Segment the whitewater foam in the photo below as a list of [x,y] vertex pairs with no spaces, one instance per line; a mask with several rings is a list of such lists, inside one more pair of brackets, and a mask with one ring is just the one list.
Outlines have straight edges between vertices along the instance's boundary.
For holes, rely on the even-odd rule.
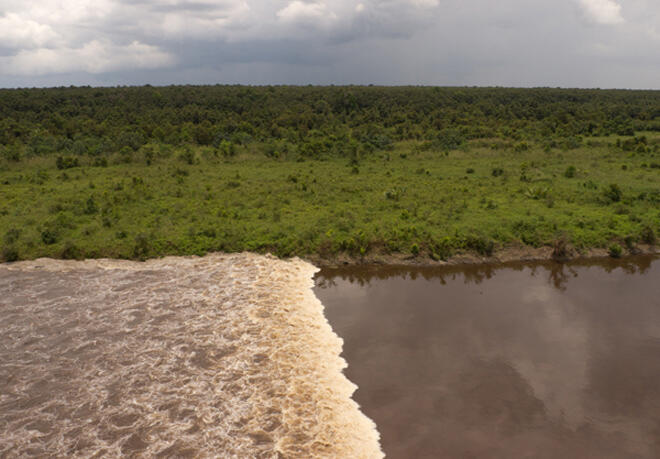
[[106,260],[68,261],[42,259],[0,266],[0,383],[4,389],[0,394],[0,456],[48,455],[81,457],[127,455],[174,457],[297,457],[382,458],[377,429],[351,398],[356,388],[341,372],[347,365],[340,356],[342,344],[323,315],[323,307],[312,291],[315,267],[297,258],[289,261],[247,253],[230,255],[214,254],[199,258],[172,257],[144,262]]

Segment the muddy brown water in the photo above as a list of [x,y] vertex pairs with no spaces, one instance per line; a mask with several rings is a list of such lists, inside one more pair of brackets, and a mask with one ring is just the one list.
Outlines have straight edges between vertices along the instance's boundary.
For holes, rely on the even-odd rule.
[[252,254],[211,255],[201,258],[170,257],[143,263],[107,260],[70,261],[40,260],[0,266],[0,458],[46,457],[299,458],[382,458],[375,424],[361,413],[351,396],[356,387],[342,375],[341,340],[333,333],[324,316],[322,306],[312,291],[315,267],[298,259],[287,261]]
[[386,267],[358,267],[322,270],[316,279],[316,293],[335,332],[344,339],[343,355],[349,364],[345,375],[359,387],[354,396],[365,414],[376,422],[387,458],[660,458],[660,261],[653,257],[566,264],[545,263],[422,269]]

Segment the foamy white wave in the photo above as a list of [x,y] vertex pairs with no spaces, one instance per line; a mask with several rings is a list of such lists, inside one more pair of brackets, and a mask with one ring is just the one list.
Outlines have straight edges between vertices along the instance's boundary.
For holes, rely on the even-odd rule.
[[343,341],[335,335],[323,314],[323,307],[312,291],[315,267],[298,259],[287,261],[247,253],[234,255],[213,254],[202,258],[168,258],[139,262],[107,260],[67,261],[43,259],[0,266],[0,382],[0,456],[15,457],[28,455],[89,457],[127,455],[174,457],[226,457],[383,458],[376,428],[351,398],[356,387],[341,373],[346,363],[340,356]]

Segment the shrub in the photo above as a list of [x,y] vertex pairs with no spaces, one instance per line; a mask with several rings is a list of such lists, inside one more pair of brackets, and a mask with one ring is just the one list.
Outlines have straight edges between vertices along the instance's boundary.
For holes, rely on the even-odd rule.
[[56,165],[57,169],[61,170],[66,169],[77,167],[79,166],[78,158],[74,157],[58,156],[56,160]]
[[655,244],[657,240],[656,235],[652,227],[650,226],[645,226],[641,231],[640,236],[640,240],[645,243],[650,245],[654,245]]
[[514,151],[517,152],[523,152],[529,150],[530,147],[528,143],[523,141],[524,142],[520,142],[514,146]]
[[93,197],[91,195],[86,202],[86,203],[83,210],[84,214],[89,215],[90,215],[94,214],[98,212],[98,207]]
[[622,255],[623,251],[622,247],[618,244],[614,244],[610,245],[609,249],[609,253],[610,257],[615,258],[620,258]]
[[81,250],[71,241],[67,241],[64,245],[63,249],[61,253],[61,258],[66,259],[74,259],[78,260],[83,258]]
[[612,202],[617,202],[621,201],[623,193],[620,188],[617,184],[610,184],[603,192],[606,199],[610,200]]
[[436,261],[441,260],[447,260],[453,254],[453,250],[450,238],[446,237],[439,242],[434,244],[433,243],[432,251],[430,254],[431,258]]
[[416,256],[419,254],[420,250],[419,246],[416,243],[412,245],[411,249],[411,253]]
[[493,241],[484,237],[480,237],[468,236],[465,241],[465,247],[476,252],[481,255],[489,257],[493,255],[495,246]]
[[554,259],[561,260],[568,258],[570,254],[570,250],[568,242],[566,235],[562,235],[554,240],[552,244],[553,249],[552,256]]
[[403,188],[396,188],[385,191],[384,195],[385,199],[398,201],[405,193],[405,189]]
[[17,249],[12,245],[8,245],[4,247],[3,248],[0,254],[0,258],[5,262],[13,262],[18,260],[19,258],[19,254]]
[[576,167],[571,165],[565,170],[564,175],[567,178],[574,178],[576,174]]
[[15,228],[10,228],[5,234],[5,242],[8,244],[12,244],[16,242],[19,239],[20,235],[20,230]]
[[185,162],[190,165],[196,164],[195,163],[196,157],[194,152],[191,149],[187,148],[179,155],[179,159]]
[[106,167],[108,166],[108,162],[106,158],[104,157],[98,157],[96,158],[95,158],[92,165],[95,167]]
[[132,162],[133,158],[133,154],[134,152],[132,148],[128,146],[123,146],[119,152],[120,156],[120,162],[128,164]]
[[135,243],[133,253],[133,257],[143,260],[148,256],[150,249],[150,241],[148,236],[143,233],[139,233],[135,238]]
[[635,251],[636,245],[636,238],[633,236],[631,236],[630,235],[625,237],[624,241],[626,248],[629,252],[631,252]]
[[51,245],[57,242],[59,236],[57,232],[58,231],[56,231],[52,229],[44,229],[41,233],[41,238],[43,243],[47,245]]
[[2,157],[3,157],[7,160],[13,162],[19,162],[21,158],[20,151],[16,148],[5,148],[7,149],[0,150],[1,153],[2,151]]
[[549,190],[547,187],[531,187],[524,191],[525,197],[536,200],[547,198]]
[[434,146],[441,150],[456,150],[464,144],[466,140],[462,134],[458,131],[454,129],[444,129],[439,133],[435,142],[434,141]]

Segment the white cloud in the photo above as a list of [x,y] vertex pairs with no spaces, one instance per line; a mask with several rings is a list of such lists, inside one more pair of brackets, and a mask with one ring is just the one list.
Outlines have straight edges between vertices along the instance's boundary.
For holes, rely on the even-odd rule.
[[21,51],[14,56],[0,57],[0,73],[8,75],[40,75],[79,72],[84,72],[95,74],[115,71],[128,68],[139,69],[151,69],[171,66],[176,62],[174,57],[158,48],[135,41],[125,46],[94,40],[78,48],[40,48]]
[[580,4],[585,12],[592,21],[601,24],[609,25],[622,23],[624,20],[621,14],[621,5],[612,0],[580,0]]
[[[656,0],[535,0],[498,0],[496,8],[484,8],[485,0],[43,0],[0,0],[0,86],[94,81],[127,83],[134,82],[245,82],[347,83],[356,82],[471,84],[657,87],[660,77],[657,51],[660,40],[660,2]],[[584,27],[581,17],[595,24],[617,25],[613,27]],[[139,71],[151,68],[165,69],[160,72]]]
[[320,20],[333,19],[337,17],[335,13],[329,12],[326,4],[322,2],[307,3],[297,0],[296,0],[289,3],[286,7],[279,10],[276,14],[279,19],[286,22],[316,22]]
[[157,38],[170,38],[179,39],[183,38],[206,39],[229,39],[241,29],[247,29],[260,19],[251,8],[247,1],[242,0],[212,1],[156,1],[149,3],[137,3],[127,2],[122,5],[122,11],[115,14],[115,20],[135,33]]
[[436,7],[440,4],[438,0],[410,0],[410,1],[415,7],[430,8]]
[[8,13],[0,18],[0,45],[5,47],[14,48],[27,48],[38,47],[53,43],[59,39],[59,35],[47,24],[41,24],[33,20],[24,18],[14,13]]
[[49,24],[53,26],[74,25],[85,25],[89,20],[107,18],[112,12],[114,8],[118,6],[116,0],[96,0],[92,1],[86,0],[24,0],[20,1],[6,0],[0,0],[0,11],[10,11],[18,14],[23,17],[27,16],[31,19],[43,24]]

